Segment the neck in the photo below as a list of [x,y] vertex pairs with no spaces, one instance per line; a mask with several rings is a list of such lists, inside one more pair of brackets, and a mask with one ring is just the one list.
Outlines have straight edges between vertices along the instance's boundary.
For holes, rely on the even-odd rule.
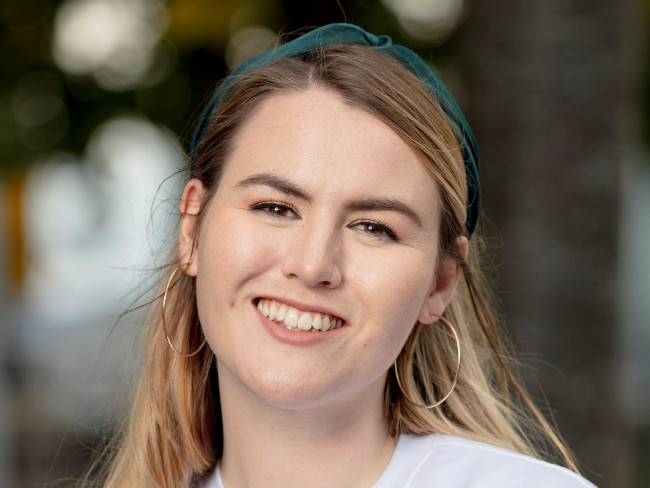
[[220,370],[220,391],[223,422],[224,448],[221,464],[221,472],[225,488],[283,488],[292,487],[311,488],[340,487],[371,488],[382,474],[391,459],[397,441],[389,435],[383,405],[383,388],[385,377],[381,378],[361,395],[349,398],[344,395],[334,401],[316,405],[291,407],[272,405],[256,396]]

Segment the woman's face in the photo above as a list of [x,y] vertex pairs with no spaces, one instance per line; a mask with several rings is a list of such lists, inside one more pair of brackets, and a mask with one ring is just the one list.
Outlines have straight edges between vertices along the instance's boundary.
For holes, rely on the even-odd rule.
[[[437,269],[440,214],[436,185],[413,150],[392,129],[367,112],[345,105],[337,95],[319,88],[269,97],[242,128],[215,194],[207,204],[196,243],[192,241],[195,217],[186,215],[182,218],[180,245],[182,263],[187,261],[195,245],[187,273],[196,276],[197,302],[201,325],[217,360],[221,387],[242,388],[267,404],[292,410],[381,397],[387,371],[397,356],[416,322],[433,323],[432,314],[441,314],[452,295],[458,272],[456,265],[443,258],[443,270]],[[192,179],[186,187],[181,211],[195,213],[206,193],[200,181]]]

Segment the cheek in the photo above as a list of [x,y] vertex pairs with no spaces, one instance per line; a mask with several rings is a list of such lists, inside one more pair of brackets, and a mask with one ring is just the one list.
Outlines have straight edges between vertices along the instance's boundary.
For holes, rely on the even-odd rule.
[[200,319],[205,328],[212,328],[216,317],[222,318],[242,295],[246,290],[246,284],[273,264],[273,245],[260,235],[259,226],[252,225],[242,218],[242,210],[232,209],[212,214],[208,213],[199,235],[197,253],[197,303]]
[[368,304],[375,326],[380,328],[369,342],[381,348],[389,348],[397,354],[406,340],[417,320],[420,311],[430,291],[434,273],[435,257],[422,252],[408,249],[397,256],[391,256],[387,252],[385,256],[377,255],[372,259],[359,257],[363,265],[355,275],[355,284],[357,288],[366,290]]
[[273,246],[260,235],[259,227],[251,224],[241,217],[242,211],[234,209],[217,215],[208,215],[211,219],[206,218],[206,222],[201,231],[198,242],[198,255],[199,275],[209,273],[211,279],[220,278],[232,285],[233,279],[243,279],[254,270],[264,265],[272,255]]
[[260,235],[259,227],[251,224],[245,217],[245,211],[238,209],[220,209],[220,212],[208,212],[198,238],[196,289],[199,320],[212,350],[219,359],[231,365],[238,364],[241,357],[245,357],[240,348],[250,340],[250,331],[253,309],[248,302],[252,297],[251,291],[256,279],[273,264],[273,245]]
[[364,288],[374,295],[382,308],[392,309],[400,315],[407,315],[412,318],[416,318],[418,310],[431,289],[435,269],[435,255],[424,251],[408,248],[397,251],[357,252],[353,259],[357,262],[356,269],[352,276],[355,286]]

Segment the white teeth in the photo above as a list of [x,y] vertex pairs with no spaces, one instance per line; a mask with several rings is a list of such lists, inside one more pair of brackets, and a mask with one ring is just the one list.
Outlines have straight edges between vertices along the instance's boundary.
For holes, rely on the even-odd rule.
[[303,330],[310,330],[312,327],[312,318],[310,313],[306,312],[304,313],[303,313],[298,322],[298,328],[302,329]]
[[269,308],[269,312],[268,317],[269,319],[274,320],[276,316],[277,312],[277,302],[273,301],[271,301]]
[[343,325],[342,319],[336,318],[324,313],[310,312],[302,312],[295,308],[274,300],[268,299],[260,299],[257,304],[258,310],[264,315],[270,319],[280,323],[286,327],[295,330],[318,332],[337,329]]
[[283,321],[285,325],[292,328],[296,328],[298,324],[298,314],[296,309],[291,307],[290,307],[287,312],[285,316]]
[[326,331],[330,329],[331,325],[330,318],[328,315],[324,315],[323,318],[321,330],[324,331]]
[[286,311],[286,307],[283,303],[278,309],[276,315],[275,320],[280,321],[280,322],[284,320],[285,315]]
[[315,313],[314,316],[312,323],[312,326],[314,330],[321,330],[322,328],[322,321],[321,314],[319,313]]

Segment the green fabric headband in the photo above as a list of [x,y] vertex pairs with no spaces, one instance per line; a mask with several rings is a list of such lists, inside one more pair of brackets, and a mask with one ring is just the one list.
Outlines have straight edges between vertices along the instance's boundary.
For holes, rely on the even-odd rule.
[[235,87],[238,75],[262,66],[282,57],[299,57],[321,47],[336,44],[353,44],[365,46],[384,52],[399,62],[416,76],[439,102],[448,119],[456,131],[461,147],[465,163],[468,192],[466,230],[471,235],[475,228],[480,208],[480,191],[478,175],[478,153],[474,136],[462,112],[442,82],[419,56],[409,49],[399,45],[393,45],[389,36],[375,36],[354,25],[348,24],[331,24],[313,30],[292,41],[257,56],[241,64],[219,85],[204,111],[195,130],[191,143],[190,154],[192,158],[198,145],[219,108],[219,101],[224,100]]

